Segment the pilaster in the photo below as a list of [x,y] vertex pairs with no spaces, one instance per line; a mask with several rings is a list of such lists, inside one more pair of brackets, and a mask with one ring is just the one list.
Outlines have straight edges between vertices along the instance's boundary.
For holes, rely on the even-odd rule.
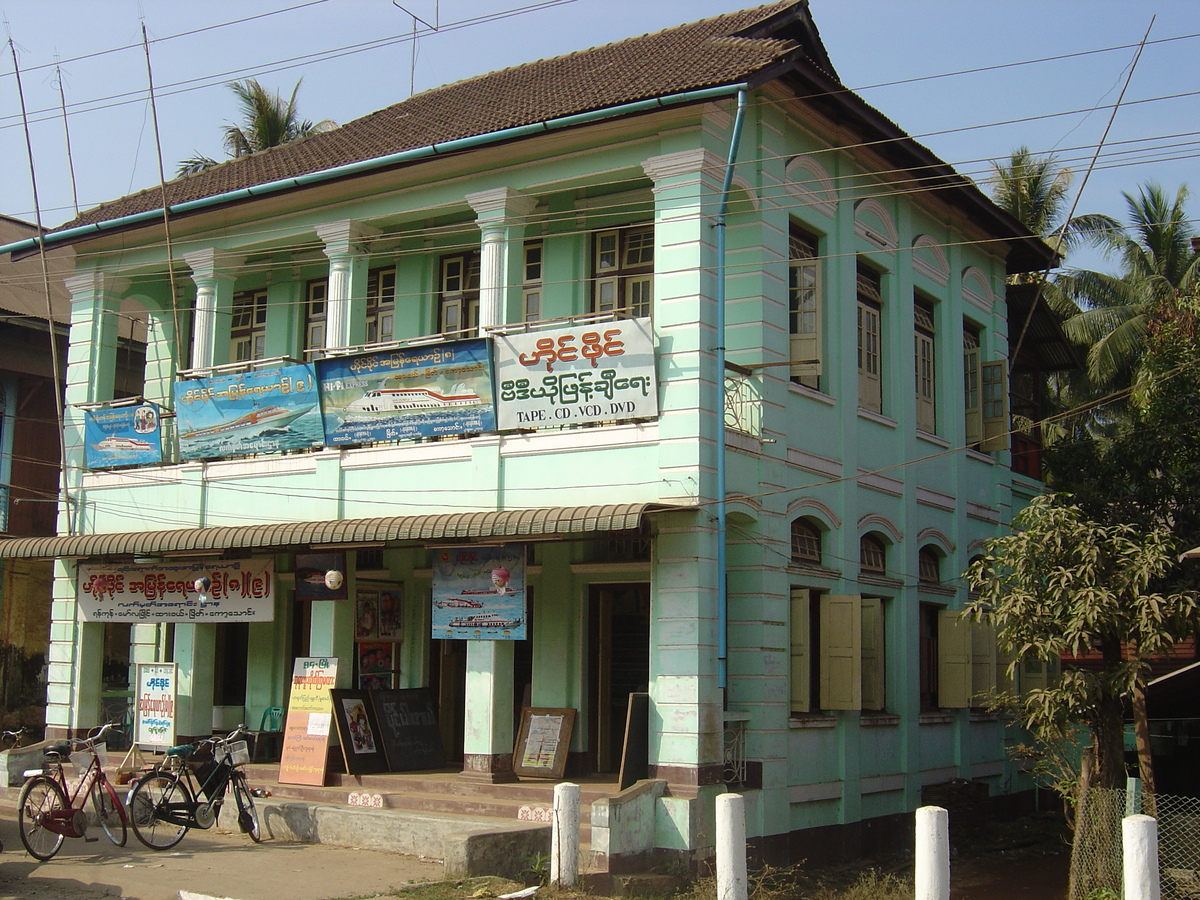
[[518,289],[522,279],[518,277],[525,224],[536,205],[536,199],[509,188],[501,188],[466,195],[466,199],[476,213],[481,236],[479,335],[484,336],[489,328],[504,323],[510,308],[510,295]]
[[379,233],[377,229],[357,221],[345,220],[316,227],[317,236],[324,242],[324,252],[329,261],[329,270],[326,309],[326,349],[345,347],[363,343],[365,339],[365,322],[368,239]]

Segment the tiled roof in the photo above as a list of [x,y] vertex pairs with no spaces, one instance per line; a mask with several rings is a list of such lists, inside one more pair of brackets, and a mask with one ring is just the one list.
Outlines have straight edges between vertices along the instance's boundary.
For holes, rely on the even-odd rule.
[[[435,88],[326,132],[301,141],[228,162],[201,173],[167,183],[167,200],[172,205],[439,143],[662,96],[739,83],[791,57],[799,48],[795,41],[773,37],[743,37],[736,34],[792,7],[804,12],[805,2],[785,0],[553,58],[540,60]],[[62,228],[100,222],[162,207],[162,192],[157,186],[88,210]]]

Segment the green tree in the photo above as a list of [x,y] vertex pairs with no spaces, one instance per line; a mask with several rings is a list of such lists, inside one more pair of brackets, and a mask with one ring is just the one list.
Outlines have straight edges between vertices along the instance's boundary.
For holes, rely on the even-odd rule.
[[[242,124],[228,124],[224,132],[224,146],[229,158],[238,158],[273,147],[279,146],[338,127],[330,119],[315,123],[299,117],[296,100],[302,79],[296,83],[289,98],[285,102],[280,94],[263,87],[255,78],[229,83],[229,88],[237,97],[242,116]],[[194,174],[217,165],[217,160],[198,154],[180,163],[176,174],[181,176]]]

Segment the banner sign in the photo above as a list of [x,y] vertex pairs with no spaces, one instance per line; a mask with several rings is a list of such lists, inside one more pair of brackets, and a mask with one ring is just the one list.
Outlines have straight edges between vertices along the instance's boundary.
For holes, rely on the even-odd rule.
[[434,552],[433,583],[432,637],[441,639],[522,640],[526,638],[525,549],[523,545],[505,545],[439,549]]
[[85,466],[90,469],[147,464],[160,464],[162,460],[160,408],[154,403],[146,402],[138,405],[86,410],[84,420]]
[[321,360],[316,364],[324,417],[325,442],[328,446],[494,431],[495,425],[488,342],[482,338]]
[[642,318],[530,333],[495,336],[494,356],[498,388],[496,408],[497,424],[500,430],[652,417],[658,415],[655,364],[651,319]]
[[[274,560],[268,558],[220,562],[183,561],[167,564],[85,564],[78,567],[77,604],[82,621],[91,622],[179,622],[274,621]],[[209,589],[202,596],[196,589],[196,580],[208,578]]]
[[176,663],[136,663],[136,690],[133,744],[143,747],[169,747],[175,745],[177,673]]
[[324,782],[333,712],[332,690],[336,682],[338,658],[296,658],[294,664],[278,781],[282,783],[321,786]]
[[186,459],[223,457],[319,447],[323,444],[322,424],[314,367],[310,364],[299,364],[273,369],[182,381],[174,384],[176,417],[180,457]]

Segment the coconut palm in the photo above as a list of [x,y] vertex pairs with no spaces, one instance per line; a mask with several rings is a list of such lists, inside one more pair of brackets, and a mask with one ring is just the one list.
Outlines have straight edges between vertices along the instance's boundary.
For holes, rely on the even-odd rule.
[[[230,158],[238,158],[273,147],[288,143],[338,127],[332,120],[323,120],[317,123],[299,118],[296,102],[297,95],[302,79],[297,82],[286,103],[279,93],[270,91],[253,78],[230,83],[229,87],[238,99],[242,115],[242,124],[231,124],[225,127],[224,142],[225,150]],[[177,172],[180,176],[194,174],[218,164],[217,160],[198,154],[180,163]]]

